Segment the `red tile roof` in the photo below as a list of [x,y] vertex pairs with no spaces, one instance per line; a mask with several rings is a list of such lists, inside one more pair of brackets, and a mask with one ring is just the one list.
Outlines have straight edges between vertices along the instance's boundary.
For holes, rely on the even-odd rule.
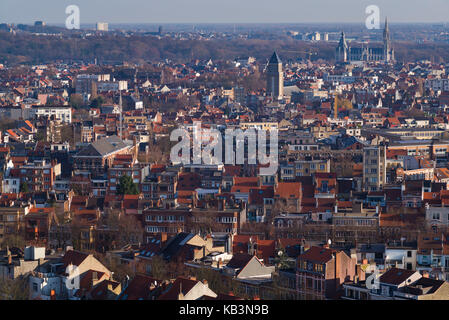
[[332,254],[336,253],[336,250],[321,247],[313,246],[311,248],[304,253],[299,256],[299,259],[309,261],[321,263],[325,263],[331,260],[332,258]]

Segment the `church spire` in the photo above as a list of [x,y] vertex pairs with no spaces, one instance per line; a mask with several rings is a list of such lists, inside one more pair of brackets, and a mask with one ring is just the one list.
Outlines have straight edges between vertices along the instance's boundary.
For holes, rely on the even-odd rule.
[[344,32],[341,32],[341,35],[339,43],[336,49],[336,61],[341,62],[346,62],[347,60],[348,52],[348,48]]
[[386,16],[385,21],[385,25],[383,35],[383,41],[384,51],[385,61],[387,62],[391,62],[393,59],[394,61],[394,52],[391,46],[390,32],[389,29],[388,20]]
[[385,47],[388,48],[390,47],[390,34],[388,22],[387,16],[385,19],[385,24],[383,36],[384,44]]

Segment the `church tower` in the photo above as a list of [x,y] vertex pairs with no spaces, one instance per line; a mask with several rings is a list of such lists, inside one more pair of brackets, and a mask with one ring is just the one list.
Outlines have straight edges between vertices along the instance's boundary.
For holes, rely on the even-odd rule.
[[283,98],[283,70],[282,63],[279,57],[276,52],[274,52],[268,63],[267,68],[266,77],[267,75],[267,94],[278,100]]
[[387,17],[385,20],[385,26],[383,34],[384,57],[385,62],[392,62],[394,59],[394,51],[391,46],[391,42],[390,35],[389,27]]
[[346,62],[348,59],[348,47],[346,41],[344,32],[342,32],[341,35],[341,37],[338,45],[336,49],[336,61],[339,62]]

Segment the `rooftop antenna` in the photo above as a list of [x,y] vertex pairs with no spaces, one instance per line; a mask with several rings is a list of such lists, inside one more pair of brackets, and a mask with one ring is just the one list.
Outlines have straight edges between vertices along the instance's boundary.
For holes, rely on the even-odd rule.
[[120,139],[124,140],[123,139],[122,130],[122,98],[121,89],[119,89],[119,101],[120,115],[119,120],[120,125],[119,123],[120,126]]
[[444,272],[443,258],[444,254],[444,234],[442,231],[441,238],[441,256],[440,260],[442,280],[446,280],[446,276]]

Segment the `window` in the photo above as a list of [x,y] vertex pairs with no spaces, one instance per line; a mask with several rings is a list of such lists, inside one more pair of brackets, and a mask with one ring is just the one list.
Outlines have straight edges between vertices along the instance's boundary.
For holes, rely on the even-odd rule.
[[38,284],[33,282],[33,291],[36,292],[38,291]]

